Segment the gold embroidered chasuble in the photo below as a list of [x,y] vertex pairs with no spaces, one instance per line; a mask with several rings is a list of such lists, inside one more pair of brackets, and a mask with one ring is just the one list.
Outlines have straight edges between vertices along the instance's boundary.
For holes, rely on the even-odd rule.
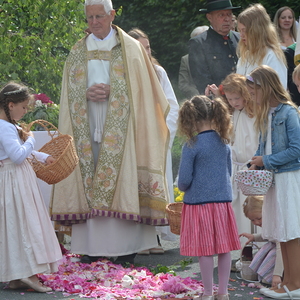
[[[114,217],[152,225],[168,225],[165,213],[165,208],[169,201],[165,170],[166,156],[169,139],[169,132],[166,125],[166,117],[169,110],[169,106],[153,68],[144,50],[139,43],[131,38],[119,28],[114,26],[117,31],[118,44],[110,51],[87,51],[85,38],[76,43],[69,55],[65,64],[60,105],[59,130],[63,133],[73,135],[79,163],[74,172],[67,178],[54,186],[52,195],[51,208],[51,216],[53,220],[66,224],[79,222],[98,216]],[[86,95],[87,79],[87,65],[88,59],[104,59],[110,61],[110,93],[107,112],[98,161],[93,162]]]

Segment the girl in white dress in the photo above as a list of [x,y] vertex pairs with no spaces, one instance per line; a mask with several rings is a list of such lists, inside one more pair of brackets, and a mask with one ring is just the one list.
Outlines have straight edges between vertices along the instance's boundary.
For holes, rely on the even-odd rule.
[[255,126],[258,132],[260,132],[259,146],[251,162],[251,170],[261,166],[274,173],[274,185],[270,188],[265,196],[262,213],[262,218],[264,222],[262,229],[262,238],[280,242],[284,268],[284,275],[281,287],[275,290],[267,290],[263,292],[266,296],[277,299],[300,299],[300,261],[299,257],[300,251],[300,203],[299,199],[300,191],[300,112],[297,107],[292,101],[288,92],[284,89],[276,72],[271,68],[267,66],[260,66],[253,71],[247,78],[246,82],[251,96],[256,104],[255,114],[256,118]]
[[[170,203],[174,202],[173,181],[172,162],[172,158],[171,151],[174,139],[176,134],[177,128],[177,123],[179,107],[176,96],[173,90],[171,83],[165,70],[152,55],[151,50],[150,43],[148,35],[141,30],[137,28],[133,28],[127,33],[132,37],[139,41],[143,46],[147,53],[149,58],[152,63],[162,88],[170,106],[170,110],[167,116],[166,122],[170,133],[170,138],[168,151],[167,155],[166,170],[166,176],[168,184]],[[163,226],[157,227],[157,232],[160,233],[162,239],[172,241],[176,240],[177,238],[170,230],[169,226]],[[159,241],[158,240],[159,246],[154,248],[140,252],[139,254],[149,254],[148,252],[155,254],[162,254],[164,251]]]
[[206,92],[207,96],[211,92],[217,96],[222,96],[225,102],[227,103],[232,115],[233,131],[233,136],[231,140],[232,160],[232,179],[233,197],[232,206],[234,210],[237,223],[238,230],[240,233],[245,232],[252,232],[251,223],[244,215],[243,210],[243,204],[246,198],[246,197],[238,187],[234,179],[235,175],[247,161],[249,161],[257,149],[258,141],[258,135],[254,128],[255,119],[253,113],[253,107],[247,87],[246,82],[246,77],[235,73],[228,75],[221,83],[219,88],[215,85],[207,85]]
[[253,4],[240,13],[237,19],[238,24],[237,26],[240,33],[240,39],[237,50],[237,53],[239,57],[236,74],[247,75],[258,66],[267,65],[276,71],[284,88],[287,88],[287,70],[285,57],[280,45],[279,39],[275,28],[265,8],[260,4]]
[[[27,106],[32,97],[27,87],[16,83],[11,82],[5,85],[0,93],[0,191],[0,282],[10,281],[8,286],[13,289],[30,287],[39,292],[48,292],[53,289],[40,283],[36,274],[57,271],[57,263],[62,257],[60,248],[47,210],[38,187],[35,174],[27,159],[33,152],[35,142],[32,132],[26,132],[15,123],[27,112]],[[54,163],[54,158],[44,153],[34,151],[35,158],[48,164]]]

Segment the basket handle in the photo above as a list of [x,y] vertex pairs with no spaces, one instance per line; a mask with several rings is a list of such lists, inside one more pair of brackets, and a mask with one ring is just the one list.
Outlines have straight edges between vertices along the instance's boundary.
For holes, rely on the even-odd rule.
[[[56,126],[55,126],[51,123],[47,121],[42,119],[38,119],[38,120],[33,121],[26,126],[26,130],[29,131],[34,124],[38,124],[42,126],[47,132],[48,130],[48,135],[53,139],[56,134],[61,135],[61,133]],[[51,131],[54,131],[52,134]]]
[[242,263],[243,259],[242,261],[242,256],[243,250],[246,248],[244,247],[250,246],[251,248],[256,247],[256,249],[258,249],[259,251],[260,247],[258,245],[252,242],[248,243],[250,244],[245,244],[243,248],[241,249],[240,254],[240,260]]
[[241,169],[245,167],[245,165],[246,167],[248,163],[252,162],[251,158],[250,160],[249,160],[242,164],[239,164],[240,168]]

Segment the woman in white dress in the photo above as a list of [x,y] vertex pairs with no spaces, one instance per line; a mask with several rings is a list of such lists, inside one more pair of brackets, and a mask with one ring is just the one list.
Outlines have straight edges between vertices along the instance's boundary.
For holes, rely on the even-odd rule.
[[284,88],[287,89],[287,70],[285,57],[280,45],[279,39],[275,28],[265,8],[260,4],[255,4],[250,6],[240,13],[237,19],[238,24],[237,26],[240,33],[240,39],[237,50],[239,58],[237,66],[237,73],[246,76],[257,67],[262,65],[266,65],[274,69],[277,73]]
[[[170,198],[170,202],[174,202],[173,184],[172,161],[171,151],[173,142],[176,134],[177,128],[177,123],[179,107],[177,100],[170,81],[166,72],[164,69],[152,55],[150,46],[149,37],[141,29],[135,28],[128,32],[129,35],[137,40],[142,44],[146,51],[152,63],[157,75],[162,88],[167,99],[170,105],[170,110],[167,116],[167,124],[170,134],[169,148],[168,148],[166,168],[166,175],[168,183],[169,194]],[[158,227],[157,230],[161,235],[162,239],[171,241],[176,239],[176,236],[170,232],[170,226]],[[158,248],[149,249],[150,253],[157,253],[155,254],[163,253],[163,250],[159,242]],[[141,252],[141,254],[149,254],[147,249],[146,251]]]
[[20,120],[27,111],[27,106],[31,97],[28,88],[16,83],[7,83],[0,92],[0,191],[0,282],[10,281],[8,286],[13,289],[30,287],[39,292],[48,292],[53,289],[40,283],[36,274],[57,271],[57,262],[63,257],[46,207],[37,184],[36,176],[27,158],[33,152],[37,159],[49,164],[54,162],[54,158],[44,153],[33,151],[35,141],[31,132],[26,132],[16,125],[16,121]]

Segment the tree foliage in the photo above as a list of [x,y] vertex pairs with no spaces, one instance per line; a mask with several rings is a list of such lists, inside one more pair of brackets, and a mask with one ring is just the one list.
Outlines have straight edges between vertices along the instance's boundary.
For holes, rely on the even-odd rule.
[[[79,38],[83,37],[86,26],[83,8],[84,0],[69,0],[65,1],[45,0],[0,0],[0,83],[4,83],[10,80],[16,80],[24,82],[34,89],[35,93],[46,93],[54,102],[58,103],[60,93],[63,64],[70,49]],[[176,83],[181,56],[187,52],[187,42],[194,27],[201,25],[208,25],[205,15],[199,14],[199,9],[205,6],[205,1],[185,0],[112,0],[116,9],[120,8],[121,15],[117,16],[114,23],[120,26],[123,30],[127,31],[134,27],[138,27],[143,30],[150,36],[151,46],[157,59],[167,71],[172,81]],[[278,8],[285,5],[290,6],[298,15],[299,11],[299,0],[288,0],[284,2],[277,0],[270,1],[264,0],[261,2],[270,14],[272,18]],[[247,7],[250,1],[232,0],[233,5]]]
[[[191,32],[196,26],[209,25],[205,15],[199,13],[199,9],[205,7],[205,0],[198,1],[192,0],[134,0],[129,1],[119,0],[113,0],[115,9],[122,6],[122,15],[116,18],[115,23],[127,32],[133,27],[138,27],[147,33],[151,42],[151,46],[155,56],[162,65],[167,71],[169,76],[173,82],[177,80],[181,56],[188,52],[187,44]],[[272,20],[277,9],[283,6],[289,6],[295,11],[297,19],[299,16],[299,9],[300,5],[298,0],[288,0],[283,2],[278,0],[268,1],[270,0],[263,0],[259,2],[266,8]],[[232,0],[233,6],[241,6],[241,9],[233,11],[236,15],[253,2],[248,0]]]
[[0,41],[1,48],[0,63],[0,82],[4,83],[11,80],[21,81],[27,84],[34,89],[36,93],[46,93],[54,101],[58,104],[59,98],[63,65],[70,48],[78,39],[84,35],[83,31],[86,26],[84,22],[83,3],[81,0],[60,1],[48,0],[7,0],[5,1],[0,1]]

